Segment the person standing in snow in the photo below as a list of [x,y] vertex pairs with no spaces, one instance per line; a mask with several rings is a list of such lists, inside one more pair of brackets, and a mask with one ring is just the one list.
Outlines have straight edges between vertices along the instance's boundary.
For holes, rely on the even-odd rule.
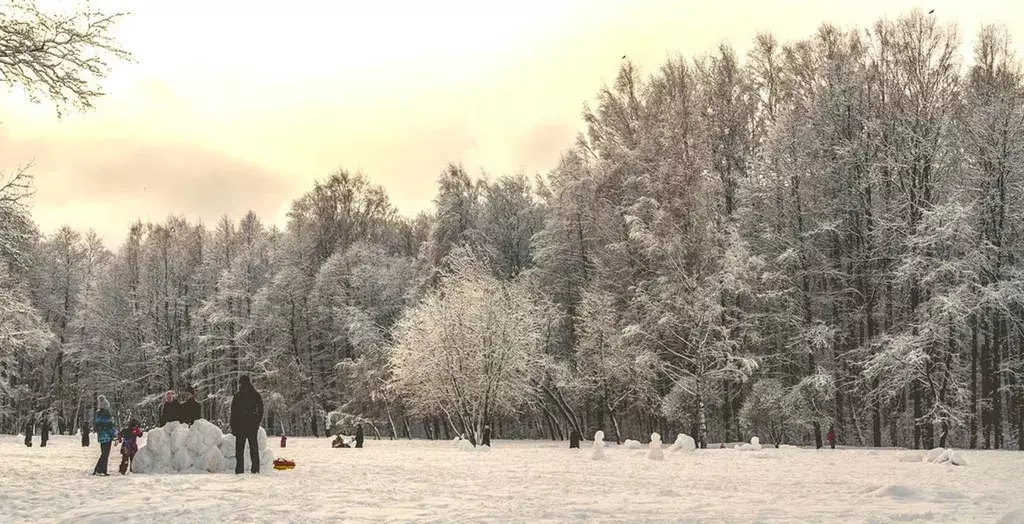
[[46,447],[47,442],[49,439],[50,427],[50,423],[44,412],[41,417],[39,422],[41,441],[40,447]]
[[158,424],[160,428],[170,422],[175,422],[179,420],[179,411],[180,407],[175,398],[175,394],[173,390],[170,390],[165,393],[164,402]]
[[569,439],[570,441],[570,449],[576,449],[580,448],[580,434],[574,427],[570,433]]
[[182,394],[183,401],[180,404],[178,410],[178,421],[191,426],[195,421],[202,418],[202,414],[201,405],[195,399],[195,389],[191,386],[187,386]]
[[97,399],[98,408],[95,414],[93,424],[97,434],[97,440],[101,446],[101,455],[94,469],[93,475],[108,476],[107,470],[111,446],[117,434],[117,430],[110,411],[110,404],[104,395],[99,395]]
[[357,425],[355,437],[355,448],[362,448],[364,440],[364,431],[361,423]]
[[831,428],[830,429],[826,436],[826,440],[828,444],[829,444],[831,449],[835,449],[835,437],[834,428],[829,427]]
[[24,431],[25,437],[24,442],[27,447],[32,447],[32,441],[34,425],[33,419],[34,415],[30,415],[24,427]]
[[239,390],[233,397],[232,401],[230,426],[236,442],[236,465],[235,469],[236,474],[242,474],[244,470],[244,453],[246,442],[249,446],[251,462],[251,473],[259,473],[260,461],[257,435],[263,415],[263,403],[262,398],[252,385],[250,379],[246,374],[239,378]]
[[128,427],[121,430],[118,439],[121,445],[120,453],[121,451],[122,459],[119,468],[119,473],[125,475],[130,468],[133,460],[138,450],[138,438],[143,435],[139,422],[134,418],[130,420]]
[[482,445],[490,447],[491,443],[491,431],[489,425],[485,425],[483,431],[482,435],[481,444]]
[[89,429],[89,425],[88,421],[83,421],[83,424],[81,428],[81,439],[83,447],[89,447],[90,445]]

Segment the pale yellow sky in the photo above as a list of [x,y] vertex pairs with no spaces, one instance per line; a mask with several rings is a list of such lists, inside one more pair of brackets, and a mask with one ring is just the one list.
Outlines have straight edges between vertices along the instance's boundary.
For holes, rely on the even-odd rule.
[[117,29],[124,47],[136,56],[136,64],[118,64],[105,86],[108,94],[91,113],[69,115],[59,122],[49,105],[34,106],[20,93],[0,93],[0,167],[8,168],[34,159],[37,190],[33,215],[45,233],[67,224],[79,229],[94,228],[112,248],[121,243],[132,220],[161,220],[171,213],[211,223],[226,212],[236,219],[251,208],[267,221],[282,224],[290,202],[338,167],[363,172],[384,187],[403,214],[430,208],[437,175],[448,162],[461,162],[476,175],[483,169],[494,175],[522,170],[530,174],[549,171],[580,127],[581,106],[612,78],[623,54],[650,71],[670,53],[699,54],[726,40],[743,52],[758,30],[771,30],[783,40],[805,37],[824,21],[865,26],[882,16],[894,16],[914,6],[937,10],[934,15],[959,24],[968,44],[982,23],[1003,22],[1024,43],[1024,8],[1020,0],[928,1],[871,0],[843,1],[526,0],[504,3],[479,1],[215,0],[140,1],[136,0],[91,0],[95,7],[133,12]]

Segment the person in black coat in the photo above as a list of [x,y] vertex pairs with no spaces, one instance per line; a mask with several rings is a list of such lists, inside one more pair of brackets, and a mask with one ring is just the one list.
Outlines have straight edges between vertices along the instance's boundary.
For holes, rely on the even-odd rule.
[[570,433],[570,438],[569,436],[570,444],[570,449],[575,449],[580,448],[580,434],[574,427]]
[[41,442],[40,446],[45,447],[49,439],[50,427],[50,423],[47,419],[45,415],[42,416],[39,423],[40,429]]
[[364,431],[361,423],[357,425],[355,437],[355,448],[362,448],[364,440]]
[[24,428],[25,438],[24,442],[27,447],[32,447],[32,439],[33,435],[34,423],[32,417],[30,416],[26,423]]
[[178,421],[185,424],[191,425],[197,420],[202,418],[202,412],[201,405],[195,399],[195,389],[191,386],[187,386],[182,395],[184,400],[180,403],[178,411]]
[[81,437],[83,447],[89,447],[90,445],[89,426],[88,422],[83,422],[81,429]]
[[244,452],[247,441],[250,449],[251,467],[251,473],[259,473],[260,461],[257,435],[263,416],[263,401],[259,393],[254,389],[248,376],[242,376],[239,380],[239,390],[233,397],[230,418],[231,431],[235,435],[236,447],[236,465],[235,469],[236,474],[242,474],[244,470]]
[[180,406],[175,398],[175,394],[173,390],[170,390],[165,393],[165,399],[161,410],[161,414],[158,422],[158,426],[161,427],[170,422],[177,422],[179,419],[179,414]]
[[490,443],[491,437],[491,431],[489,425],[485,425],[483,431],[482,435],[481,444],[482,445],[490,447],[491,441]]

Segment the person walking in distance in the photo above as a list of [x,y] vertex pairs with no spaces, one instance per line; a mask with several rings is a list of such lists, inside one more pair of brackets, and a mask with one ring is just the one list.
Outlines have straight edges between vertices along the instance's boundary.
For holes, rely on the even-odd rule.
[[485,425],[483,431],[481,445],[490,447],[491,443],[491,430],[489,425]]
[[361,423],[357,425],[355,437],[355,448],[362,448],[364,440],[364,431]]
[[259,393],[254,389],[248,376],[244,375],[239,380],[239,390],[233,397],[231,409],[230,422],[232,432],[235,436],[236,448],[236,474],[242,474],[244,470],[244,451],[247,441],[249,446],[251,462],[251,473],[259,473],[260,461],[257,434],[263,415],[263,402]]

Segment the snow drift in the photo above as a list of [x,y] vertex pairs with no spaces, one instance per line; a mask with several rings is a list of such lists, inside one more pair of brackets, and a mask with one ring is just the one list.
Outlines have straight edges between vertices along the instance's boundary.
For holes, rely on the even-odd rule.
[[[179,474],[202,473],[234,472],[236,463],[235,456],[235,437],[230,434],[223,434],[219,428],[208,421],[200,419],[191,426],[175,422],[149,431],[146,436],[146,445],[139,449],[132,464],[132,471],[136,473]],[[260,427],[257,437],[260,456],[260,472],[264,473],[273,469],[273,455],[267,444],[267,436],[264,429]],[[252,471],[248,448],[244,455],[244,467],[246,472]]]

